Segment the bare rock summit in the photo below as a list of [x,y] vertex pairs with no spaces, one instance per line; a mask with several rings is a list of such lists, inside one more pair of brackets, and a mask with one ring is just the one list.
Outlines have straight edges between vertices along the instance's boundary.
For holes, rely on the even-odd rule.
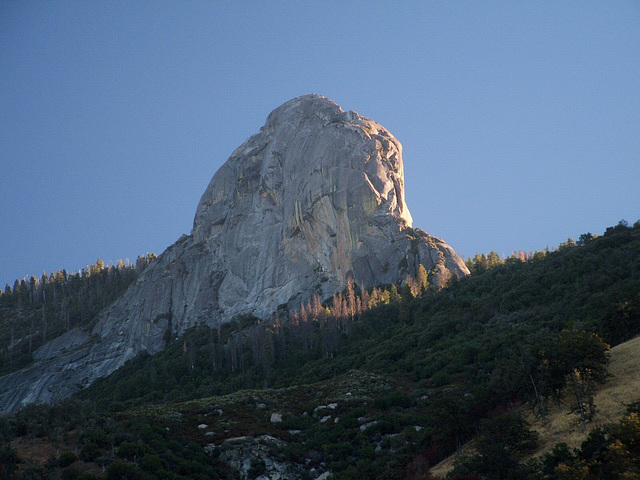
[[[399,283],[409,275],[415,276],[420,264],[424,265],[436,285],[443,285],[451,275],[462,276],[469,273],[460,257],[442,240],[412,226],[412,219],[405,201],[402,146],[385,127],[352,111],[344,112],[335,102],[313,93],[288,101],[270,114],[260,132],[246,140],[214,175],[197,208],[191,235],[185,235],[154,261],[120,299],[101,312],[90,336],[74,335],[73,341],[45,345],[46,354],[30,368],[0,378],[0,411],[8,411],[23,403],[61,399],[107,375],[144,350],[154,353],[164,348],[166,336],[177,336],[195,324],[215,325],[245,313],[264,318],[285,304],[294,309],[317,292],[323,299],[344,288],[349,277],[362,286]],[[66,346],[55,352],[57,344]]]

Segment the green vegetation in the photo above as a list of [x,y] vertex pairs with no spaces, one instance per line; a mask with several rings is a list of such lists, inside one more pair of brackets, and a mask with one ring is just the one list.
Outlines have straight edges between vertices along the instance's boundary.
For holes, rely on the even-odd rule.
[[560,478],[565,479],[587,480],[596,478],[603,479],[631,479],[640,477],[640,420],[638,414],[638,404],[631,405],[626,415],[617,423],[604,428],[599,428],[591,432],[583,443],[580,449],[570,451],[565,444],[558,444],[551,453],[546,454],[541,458],[532,463],[532,468],[543,474],[537,478],[548,479]]
[[[623,222],[598,237],[587,234],[552,251],[501,259],[496,255],[478,256],[468,262],[472,275],[435,291],[426,272],[401,284],[364,291],[352,284],[324,305],[316,297],[293,313],[281,309],[268,322],[245,316],[215,329],[195,327],[155,356],[141,355],[70,400],[75,407],[30,407],[3,418],[0,424],[7,475],[25,475],[26,470],[45,479],[51,471],[65,478],[229,478],[240,474],[223,459],[230,437],[271,435],[288,443],[283,448],[269,447],[273,456],[318,472],[330,470],[335,478],[429,478],[429,469],[475,437],[475,452],[458,460],[451,478],[515,479],[528,478],[631,478],[638,473],[637,446],[640,442],[637,411],[630,411],[621,423],[589,434],[580,450],[572,451],[560,445],[541,459],[526,460],[538,442],[519,412],[526,407],[541,418],[558,409],[576,418],[576,429],[583,430],[597,411],[593,391],[607,379],[608,348],[640,334],[640,223],[630,226]],[[25,459],[39,439],[60,449],[49,461],[32,467]],[[249,478],[260,476],[269,463],[262,456],[250,465]],[[270,422],[271,413],[281,413],[283,422]],[[79,420],[68,419],[69,410],[79,413]],[[207,444],[216,445],[207,456],[203,450]],[[74,454],[63,458],[65,447]]]
[[139,256],[135,265],[126,264],[120,259],[116,265],[105,265],[101,259],[77,273],[69,274],[63,269],[49,275],[45,272],[39,277],[34,276],[15,281],[13,287],[7,285],[0,292],[0,376],[25,367],[33,361],[32,354],[38,347],[50,340],[76,327],[89,330],[98,312],[119,297],[138,277],[148,264],[156,258],[155,253]]
[[[55,406],[44,406],[30,405],[12,415],[0,417],[0,439],[4,445],[0,457],[4,470],[2,478],[9,480],[14,478],[37,479],[138,479],[170,478],[176,480],[238,478],[229,474],[229,469],[214,458],[207,456],[201,446],[182,438],[172,439],[167,429],[152,425],[140,419],[127,419],[107,414],[97,413],[92,403],[75,400],[67,400]],[[48,459],[43,445],[43,439],[55,447]],[[8,441],[20,437],[23,442],[12,446]],[[46,461],[40,462],[33,460],[43,456]]]

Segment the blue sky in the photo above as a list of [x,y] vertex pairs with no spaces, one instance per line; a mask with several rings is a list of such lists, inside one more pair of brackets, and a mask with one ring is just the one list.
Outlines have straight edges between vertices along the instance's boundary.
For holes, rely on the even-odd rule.
[[464,258],[492,250],[507,255],[518,249],[529,251],[551,247],[586,232],[600,233],[623,218],[632,223],[640,218],[640,2],[599,2],[54,2],[4,1],[0,7],[0,288],[20,277],[65,268],[72,272],[101,258],[107,262],[151,252],[159,254],[191,228],[196,206],[212,175],[240,143],[259,130],[269,112],[287,100],[315,91],[386,126],[403,143],[407,199],[416,226],[446,240]]

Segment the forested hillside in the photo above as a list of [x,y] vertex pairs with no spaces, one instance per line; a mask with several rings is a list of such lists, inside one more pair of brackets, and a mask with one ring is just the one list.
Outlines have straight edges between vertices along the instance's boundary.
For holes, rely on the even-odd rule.
[[0,376],[24,367],[33,361],[32,353],[40,346],[50,340],[74,328],[90,329],[97,313],[116,299],[134,282],[149,263],[155,259],[155,253],[138,257],[135,266],[120,260],[114,265],[106,265],[100,260],[76,273],[68,274],[64,269],[48,275],[45,271],[41,276],[32,276],[14,282],[13,287],[7,285],[0,292]]
[[[593,393],[607,380],[608,348],[640,334],[640,222],[630,226],[622,222],[599,236],[583,234],[576,243],[570,240],[554,251],[542,251],[501,259],[494,254],[476,256],[468,262],[472,274],[439,290],[431,289],[426,271],[402,283],[365,291],[353,284],[323,305],[318,298],[294,313],[281,309],[268,320],[241,318],[215,329],[202,326],[188,331],[184,337],[170,340],[164,352],[137,357],[109,377],[100,380],[68,402],[68,408],[32,406],[1,419],[6,474],[46,478],[49,474],[72,478],[255,478],[281,465],[302,472],[298,478],[311,478],[330,471],[334,478],[429,478],[429,468],[476,437],[477,453],[457,463],[455,478],[631,478],[640,471],[635,450],[640,443],[636,404],[629,407],[629,416],[617,427],[586,437],[590,421],[598,415]],[[551,456],[532,461],[524,460],[539,442],[520,414],[524,408],[541,417],[560,410],[571,417],[588,442],[579,453],[556,448]],[[246,469],[236,462],[238,451],[251,451],[256,460]],[[43,461],[31,460],[34,448],[48,453]],[[607,463],[624,465],[607,469]]]
[[[141,356],[110,377],[99,381],[82,395],[110,402],[114,400],[137,403],[143,401],[133,388],[118,388],[118,378],[160,400],[183,400],[198,395],[229,393],[240,388],[279,387],[329,378],[355,367],[383,373],[401,374],[414,381],[437,386],[461,382],[503,382],[502,395],[518,394],[516,388],[531,389],[529,375],[540,361],[541,351],[559,352],[556,342],[570,343],[585,330],[589,339],[595,334],[607,344],[615,345],[640,333],[640,224],[630,227],[622,224],[608,229],[604,236],[575,244],[569,242],[553,252],[537,252],[524,261],[514,257],[488,267],[472,264],[473,274],[438,292],[428,287],[428,279],[410,279],[402,286],[393,285],[364,292],[352,285],[323,306],[317,298],[297,312],[279,311],[269,322],[246,317],[214,329],[202,328],[194,330],[153,358]],[[169,375],[175,360],[178,371]],[[524,378],[521,387],[515,379]]]

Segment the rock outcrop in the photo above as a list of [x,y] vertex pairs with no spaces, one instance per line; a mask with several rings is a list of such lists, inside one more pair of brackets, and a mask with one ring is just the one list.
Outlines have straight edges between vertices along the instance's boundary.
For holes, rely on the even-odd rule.
[[464,263],[445,242],[412,226],[412,220],[404,198],[404,177],[401,145],[384,127],[351,111],[345,112],[331,100],[318,95],[306,95],[289,101],[272,112],[259,132],[244,142],[215,174],[198,205],[191,235],[182,237],[153,262],[121,298],[102,312],[91,334],[44,345],[33,367],[0,378],[0,409],[5,412],[27,402],[61,400],[111,372],[143,350],[155,353],[163,348],[167,339],[199,323],[215,325],[245,313],[265,318],[283,304],[295,308],[315,293],[325,298],[344,288],[349,277],[363,286],[401,282],[407,275],[415,275],[419,265],[424,265],[436,285],[443,285],[451,275],[461,276],[468,273]]
[[306,474],[308,469],[303,465],[298,464],[286,458],[285,451],[288,443],[269,435],[261,435],[256,438],[252,437],[239,437],[227,439],[217,448],[212,445],[204,448],[210,454],[217,451],[220,459],[238,471],[241,478],[257,478],[251,475],[251,470],[262,464],[262,475],[256,479],[279,480],[311,478],[317,478],[317,476],[310,476]]

